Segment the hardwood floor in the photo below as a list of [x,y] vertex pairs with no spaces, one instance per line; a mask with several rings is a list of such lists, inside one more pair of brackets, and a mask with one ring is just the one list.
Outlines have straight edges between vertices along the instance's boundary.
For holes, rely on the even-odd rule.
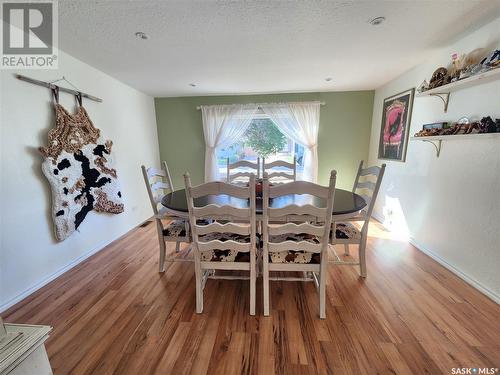
[[409,244],[389,239],[377,224],[372,223],[367,251],[368,278],[364,281],[359,278],[357,268],[330,266],[327,290],[327,320],[318,319],[318,299],[313,283],[287,282],[271,282],[271,317],[262,317],[262,284],[257,285],[257,316],[249,316],[249,290],[247,281],[209,280],[206,287],[204,314],[195,315],[194,274],[191,263],[170,263],[165,274],[158,274],[158,247],[154,224],[136,229],[2,314],[7,322],[46,324],[55,327],[46,347],[55,374],[150,374],[392,374],[451,374],[454,367],[500,368],[500,307]]

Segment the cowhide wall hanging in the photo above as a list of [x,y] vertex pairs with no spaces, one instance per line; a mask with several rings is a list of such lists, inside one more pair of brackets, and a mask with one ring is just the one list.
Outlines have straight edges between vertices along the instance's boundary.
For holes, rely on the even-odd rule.
[[124,207],[118,181],[116,169],[112,167],[111,151],[113,142],[109,140],[103,141],[100,136],[100,130],[95,128],[82,104],[81,95],[77,95],[78,108],[75,114],[70,114],[59,102],[59,94],[57,86],[53,91],[55,102],[55,110],[56,120],[55,127],[48,132],[48,146],[39,148],[44,158],[42,169],[51,186],[52,198],[52,212],[56,236],[59,241],[63,241],[77,230],[90,211],[105,212],[118,214],[124,211]]

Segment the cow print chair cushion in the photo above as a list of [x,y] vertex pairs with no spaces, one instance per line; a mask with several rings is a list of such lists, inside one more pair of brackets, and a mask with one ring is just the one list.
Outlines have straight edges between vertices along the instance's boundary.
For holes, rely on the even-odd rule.
[[[303,251],[298,251],[291,249],[286,251],[274,252],[269,252],[269,260],[273,263],[289,263],[312,264],[320,264],[320,254]],[[320,238],[316,236],[308,234],[285,234],[281,235],[269,236],[269,243],[278,243],[286,241],[295,241],[293,242],[305,241],[317,244],[321,242]]]
[[337,239],[343,239],[360,240],[361,238],[361,233],[353,224],[348,222],[343,222],[345,223],[336,223],[336,227],[335,234]]
[[[223,250],[213,249],[215,250],[201,251],[201,261],[218,262],[250,262],[250,252],[240,252],[236,250]],[[250,243],[252,238],[248,235],[240,235],[232,233],[211,233],[206,235],[200,235],[198,239],[200,243],[218,240],[222,242],[232,240],[241,243]]]
[[188,233],[187,234],[186,227],[186,221],[182,220],[174,220],[167,224],[163,230],[163,236],[166,237],[186,237]]

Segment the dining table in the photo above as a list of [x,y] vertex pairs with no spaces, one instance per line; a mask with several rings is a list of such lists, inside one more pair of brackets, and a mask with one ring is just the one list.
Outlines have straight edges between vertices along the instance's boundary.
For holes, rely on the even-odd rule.
[[[348,219],[357,216],[366,206],[365,200],[359,195],[353,192],[342,189],[335,189],[333,212],[333,221],[339,221]],[[188,208],[185,189],[180,189],[167,194],[162,198],[161,203],[166,209],[168,214],[182,218],[188,218]],[[292,194],[278,197],[270,199],[269,208],[280,208],[294,204],[299,206],[304,205],[311,204],[317,207],[326,207],[326,200],[321,198],[308,195]],[[248,199],[244,199],[220,194],[222,195],[210,195],[194,199],[194,206],[205,206],[209,204],[215,204],[220,206],[227,205],[233,206],[239,208],[249,208],[249,203]],[[263,211],[262,198],[256,198],[256,214],[257,220],[261,220]]]

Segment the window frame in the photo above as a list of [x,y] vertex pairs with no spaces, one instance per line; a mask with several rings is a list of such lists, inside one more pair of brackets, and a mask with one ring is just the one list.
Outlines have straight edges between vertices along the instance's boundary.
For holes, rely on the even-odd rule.
[[[304,166],[302,161],[302,165],[298,163],[298,159],[297,155],[295,151],[297,145],[303,148],[305,153],[305,146],[301,145],[302,144],[296,142],[281,131],[278,126],[279,131],[286,137],[286,139],[292,142],[291,153],[292,158],[296,156],[297,164],[297,176],[302,176]],[[256,113],[251,116],[246,115],[245,117],[247,118],[251,117],[251,122],[255,119],[267,119],[271,121],[275,126],[277,126],[275,122],[271,119],[271,117],[267,114],[259,107]],[[216,163],[219,171],[219,178],[224,176],[220,171],[221,167],[226,167],[226,164],[222,164]],[[216,152],[217,158],[217,162],[219,159],[218,154],[222,150],[217,148]],[[222,148],[226,149],[234,145],[232,144]],[[246,160],[244,159],[238,159],[241,160]]]

